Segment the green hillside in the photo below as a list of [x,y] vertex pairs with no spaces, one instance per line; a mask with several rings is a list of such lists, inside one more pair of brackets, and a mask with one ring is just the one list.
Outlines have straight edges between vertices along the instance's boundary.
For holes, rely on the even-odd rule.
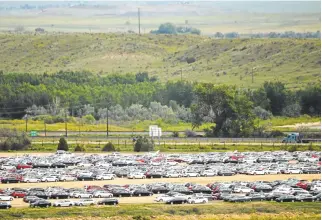
[[[202,36],[174,35],[145,35],[139,36],[135,34],[87,34],[83,33],[65,34],[15,34],[1,33],[0,38],[0,69],[5,73],[21,72],[40,73],[46,72],[51,73],[61,70],[87,70],[103,74],[115,73],[119,74],[134,73],[146,71],[151,75],[156,75],[163,81],[182,78],[187,80],[231,84],[236,84],[242,87],[257,87],[265,81],[271,81],[275,80],[285,82],[289,88],[297,88],[320,81],[320,65],[321,45],[319,39],[238,39],[232,40],[226,39],[220,40]],[[186,59],[196,61],[188,64]],[[252,71],[254,75],[254,83],[252,83]]]

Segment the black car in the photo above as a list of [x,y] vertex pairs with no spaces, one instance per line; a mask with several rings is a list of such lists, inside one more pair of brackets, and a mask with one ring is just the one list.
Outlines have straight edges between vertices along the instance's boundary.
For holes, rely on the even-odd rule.
[[151,192],[156,194],[163,193],[167,193],[171,190],[166,187],[162,186],[153,186],[150,190]]
[[146,173],[145,174],[146,178],[152,178],[150,179],[155,178],[163,178],[163,173],[159,172],[148,172]]
[[42,199],[50,199],[50,195],[47,193],[40,191],[32,191],[34,192],[30,192],[26,195],[29,196],[35,196]]
[[188,203],[188,200],[186,198],[182,198],[178,197],[179,198],[173,198],[167,201],[166,200],[166,204],[172,204],[170,205],[175,204],[183,204]]
[[136,189],[138,190],[134,190],[132,193],[133,196],[152,196],[153,194],[153,193],[147,190],[143,189]]
[[30,204],[30,207],[45,207],[47,208],[51,206],[51,202],[50,202],[46,200],[37,200],[39,201],[35,201],[35,202]]
[[219,171],[218,174],[218,176],[231,176],[235,175],[235,172],[231,171]]
[[2,202],[0,202],[0,209],[10,209],[12,207],[10,203]]
[[210,188],[206,187],[200,187],[202,186],[198,187],[200,186],[196,187],[192,189],[193,193],[197,193],[210,194],[212,193],[212,190]]
[[53,168],[65,168],[68,166],[66,164],[57,162],[58,163],[54,163],[50,166]]
[[284,195],[275,199],[276,202],[295,202],[296,199],[295,196],[291,195]]
[[321,173],[321,170],[320,169],[312,168],[307,168],[309,169],[304,169],[302,170],[303,174],[317,174]]
[[251,201],[251,197],[245,196],[230,196],[227,200],[227,201],[232,202],[247,202]]
[[194,192],[186,188],[182,188],[178,189],[173,189],[173,192],[176,192],[187,195],[192,195]]
[[91,181],[95,180],[95,177],[93,176],[79,176],[78,175],[77,180],[82,181]]
[[11,183],[20,183],[21,180],[17,178],[13,177],[8,177],[1,179],[1,183],[8,183],[6,184]]
[[34,163],[33,168],[49,168],[52,166],[48,164],[35,164]]
[[49,199],[69,199],[70,197],[70,195],[68,193],[64,192],[54,192],[56,193],[51,193],[49,197],[51,198]]
[[98,205],[115,205],[119,204],[118,200],[114,198],[106,198],[108,199],[104,199],[102,200],[97,202]]
[[112,193],[114,197],[128,197],[132,196],[132,193],[129,191],[121,189],[115,189],[117,190],[112,190],[111,193]]
[[280,193],[271,193],[266,195],[266,200],[269,201],[274,201],[278,198],[282,196],[284,196],[284,194]]

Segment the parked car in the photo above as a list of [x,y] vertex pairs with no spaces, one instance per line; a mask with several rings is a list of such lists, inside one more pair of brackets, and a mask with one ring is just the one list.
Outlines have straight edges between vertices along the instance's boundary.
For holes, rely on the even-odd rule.
[[0,209],[10,209],[12,207],[10,202],[0,202]]
[[46,200],[38,200],[32,203],[30,203],[30,207],[34,207],[32,208],[39,207],[45,207],[47,208],[51,206],[52,205],[51,202],[50,202]]
[[104,199],[100,201],[97,202],[98,205],[115,205],[119,204],[119,201],[117,199],[113,198],[107,198],[109,199]]
[[9,195],[0,195],[0,201],[11,201],[15,198]]
[[276,202],[295,202],[296,199],[295,196],[291,195],[285,195],[281,196],[275,199]]
[[84,206],[91,205],[95,205],[95,201],[92,199],[81,199],[83,200],[76,201],[73,203],[77,206]]
[[208,199],[203,197],[193,197],[189,199],[188,198],[188,203],[192,204],[207,203],[208,201]]
[[99,198],[109,198],[113,197],[113,194],[109,192],[105,191],[97,191],[93,193],[93,196]]
[[70,207],[74,205],[74,202],[70,200],[63,200],[59,201],[55,201],[53,204],[54,207]]
[[177,204],[183,204],[188,203],[188,200],[186,198],[178,197],[173,197],[175,198],[171,198],[171,199],[166,201],[165,203],[168,204],[172,204],[170,205]]

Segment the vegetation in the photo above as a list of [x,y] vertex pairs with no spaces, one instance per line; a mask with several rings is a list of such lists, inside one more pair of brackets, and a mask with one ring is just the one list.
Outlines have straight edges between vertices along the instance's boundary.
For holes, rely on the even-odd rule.
[[[243,203],[234,204],[228,203],[220,202],[215,204],[197,205],[178,205],[174,207],[172,206],[161,204],[130,204],[132,205],[122,204],[116,207],[107,208],[105,207],[83,207],[79,208],[77,207],[69,208],[65,211],[57,208],[50,208],[44,209],[38,208],[34,209],[26,208],[13,208],[9,210],[5,210],[0,213],[0,218],[8,220],[15,219],[30,218],[30,219],[54,217],[64,218],[80,216],[87,217],[101,217],[105,218],[115,216],[120,216],[125,218],[130,215],[136,219],[153,219],[157,216],[171,217],[180,215],[181,217],[187,217],[190,215],[200,216],[209,214],[213,215],[250,214],[257,214],[256,216],[262,216],[268,213],[287,217],[283,219],[302,219],[299,216],[307,218],[311,216],[313,219],[320,218],[321,204],[319,203],[284,203],[282,204],[274,202],[255,202],[243,204]],[[269,216],[272,218],[259,218],[264,220],[268,219],[272,219],[273,216]]]
[[150,141],[148,138],[139,136],[140,137],[135,138],[134,141],[135,142],[134,145],[133,151],[136,152],[145,152],[154,151],[154,141],[151,139]]
[[74,149],[75,152],[84,152],[87,150],[83,147],[85,146],[76,145],[76,147]]
[[0,136],[3,137],[4,137],[4,139],[0,144],[0,150],[3,151],[11,151],[26,150],[31,146],[31,142],[30,141],[25,133],[14,130],[1,129],[0,132]]
[[114,152],[115,150],[115,149],[114,145],[110,142],[108,143],[103,147],[102,151],[107,152]]
[[184,34],[189,34],[187,33],[193,34],[200,35],[201,31],[199,29],[195,28],[194,28],[187,26],[181,27],[183,26],[176,27],[174,24],[170,23],[164,23],[159,26],[158,30],[153,30],[149,33],[156,34],[179,34],[177,33]]
[[[266,81],[279,81],[285,84],[287,88],[297,89],[320,82],[320,61],[321,47],[320,40],[316,39],[227,39],[219,40],[202,36],[188,35],[142,35],[138,38],[135,34],[51,34],[38,35],[1,33],[0,38],[0,51],[1,55],[0,72],[9,73],[30,73],[34,74],[55,73],[61,71],[74,71],[87,70],[102,76],[115,74],[120,75],[148,71],[151,77],[157,76],[161,82],[183,79],[188,81],[211,82],[218,84],[237,85],[243,88],[258,88]],[[197,61],[188,63],[186,58],[193,58]],[[254,77],[254,83],[252,83],[252,72]]]
[[59,143],[57,149],[58,150],[68,151],[69,149],[67,142],[65,139],[66,138],[61,137],[59,140]]
[[[280,33],[278,32],[261,33],[251,34],[246,35],[251,38],[294,38],[299,39],[316,38],[320,39],[321,37],[321,35],[320,31],[312,32],[306,32],[304,33],[291,31],[288,31]],[[231,39],[240,37],[240,34],[236,32],[232,32],[226,33],[216,32],[214,35],[214,37],[219,38],[231,38]]]

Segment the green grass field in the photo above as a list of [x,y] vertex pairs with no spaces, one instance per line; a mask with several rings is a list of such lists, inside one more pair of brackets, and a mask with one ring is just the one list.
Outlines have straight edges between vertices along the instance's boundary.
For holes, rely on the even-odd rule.
[[[125,219],[142,219],[147,220],[154,219],[158,216],[162,216],[165,218],[178,219],[187,218],[190,216],[195,216],[197,220],[199,216],[208,215],[249,215],[254,217],[250,219],[261,219],[265,220],[272,219],[320,219],[321,203],[285,203],[267,202],[237,203],[232,204],[230,203],[218,202],[218,203],[202,205],[175,205],[175,206],[160,204],[144,204],[140,205],[130,204],[122,204],[116,207],[94,207],[69,208],[65,209],[59,208],[50,208],[46,209],[42,208],[37,208],[33,209],[29,208],[14,208],[10,210],[4,210],[0,212],[0,219],[4,219],[6,220],[27,218],[30,219],[57,218],[68,219],[72,217],[82,216],[83,217],[93,217],[90,219],[95,219],[95,217],[100,217],[104,218],[116,216],[120,219],[124,218]],[[224,216],[220,216],[224,220]]]
[[[254,88],[259,86],[266,81],[280,81],[286,83],[287,87],[297,89],[312,84],[320,82],[320,62],[321,48],[320,39],[237,39],[233,40],[225,39],[221,40],[213,39],[203,36],[173,35],[145,35],[139,36],[135,34],[87,34],[83,33],[57,34],[48,33],[39,35],[29,34],[18,34],[0,33],[0,69],[7,73],[19,72],[42,73],[46,72],[53,73],[62,70],[87,70],[102,74],[114,73],[118,74],[135,73],[146,70],[151,76],[157,76],[162,81],[181,79],[181,70],[183,80],[219,83],[223,83],[240,87]],[[194,57],[197,61],[189,64],[183,60],[188,57]],[[254,83],[252,83],[252,72],[254,76]]]

